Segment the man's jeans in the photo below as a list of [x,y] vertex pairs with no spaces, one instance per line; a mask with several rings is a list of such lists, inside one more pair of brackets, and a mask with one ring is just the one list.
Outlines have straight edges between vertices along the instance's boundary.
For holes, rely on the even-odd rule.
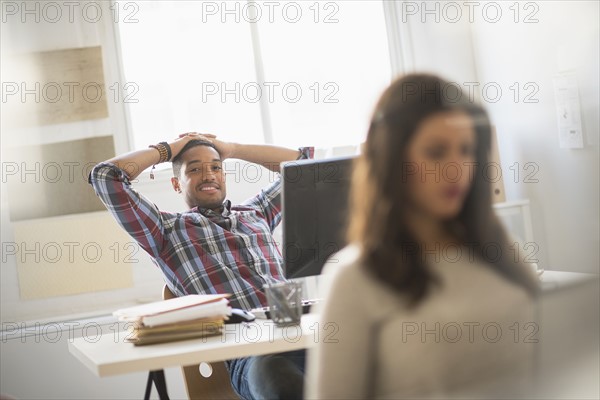
[[305,349],[296,351],[258,356],[254,356],[229,360],[225,362],[230,374],[232,385],[236,392],[244,399],[302,399],[303,395],[305,356]]

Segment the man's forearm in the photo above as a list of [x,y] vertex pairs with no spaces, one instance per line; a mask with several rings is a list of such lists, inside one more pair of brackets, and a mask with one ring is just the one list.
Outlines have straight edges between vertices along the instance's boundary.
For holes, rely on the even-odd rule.
[[[259,164],[275,172],[279,172],[281,162],[294,160],[298,158],[300,154],[298,150],[294,150],[287,148],[271,145],[259,145],[230,143],[219,141],[213,134],[205,134],[189,133],[180,135],[178,139],[169,143],[172,153],[172,158],[177,155],[189,140],[200,139],[204,139],[213,142],[223,158],[236,158],[250,162]],[[130,179],[135,179],[142,171],[159,162],[160,158],[159,152],[153,148],[148,148],[127,153],[107,160],[126,172]]]
[[296,160],[300,155],[299,151],[287,148],[271,145],[261,145],[239,144],[235,144],[229,157],[230,158],[235,158],[262,165],[268,169],[275,172],[279,172],[280,168],[280,163],[284,161],[289,161]]
[[122,170],[126,172],[130,179],[134,179],[143,171],[149,167],[159,162],[160,157],[159,153],[156,149],[150,148],[141,150],[134,151],[114,157],[105,161],[115,165]]
[[[114,157],[106,161],[114,164],[119,168],[126,172],[130,179],[134,179],[142,173],[146,169],[158,163],[160,159],[160,155],[157,149],[153,148],[148,148],[127,153]],[[172,158],[175,157],[184,146],[187,140],[178,139],[169,143],[172,153]]]

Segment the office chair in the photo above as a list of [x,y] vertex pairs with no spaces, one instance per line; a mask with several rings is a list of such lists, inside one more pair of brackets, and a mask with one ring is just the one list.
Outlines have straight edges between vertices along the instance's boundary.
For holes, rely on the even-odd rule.
[[[211,363],[204,363],[197,365],[186,366],[182,367],[188,397],[193,400],[216,399],[239,399],[239,397],[231,385],[229,373],[224,362],[213,362]],[[176,297],[165,284],[162,296],[164,300],[170,299]],[[200,367],[202,364],[203,369],[210,370],[212,367],[212,374],[207,377],[200,374]]]

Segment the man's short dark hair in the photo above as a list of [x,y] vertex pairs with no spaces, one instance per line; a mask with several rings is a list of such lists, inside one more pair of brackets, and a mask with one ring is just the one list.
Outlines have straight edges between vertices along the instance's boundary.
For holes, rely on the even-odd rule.
[[182,149],[172,160],[172,165],[173,173],[175,177],[179,177],[180,172],[183,162],[182,157],[184,153],[190,149],[201,145],[210,147],[214,149],[220,154],[214,144],[210,142],[198,139],[193,139],[186,143]]

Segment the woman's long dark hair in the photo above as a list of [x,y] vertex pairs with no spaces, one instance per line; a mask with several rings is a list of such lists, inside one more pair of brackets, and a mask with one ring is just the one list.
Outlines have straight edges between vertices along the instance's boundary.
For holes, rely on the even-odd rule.
[[411,74],[403,77],[392,83],[382,95],[375,109],[362,153],[355,162],[350,202],[351,209],[348,233],[348,241],[359,245],[361,263],[381,281],[407,296],[414,306],[424,299],[435,277],[423,262],[421,249],[416,239],[403,221],[407,205],[406,169],[409,164],[407,158],[407,147],[422,122],[428,117],[441,112],[460,111],[469,115],[473,120],[476,132],[476,164],[473,168],[474,177],[460,214],[448,224],[462,244],[468,246],[476,257],[505,278],[523,287],[531,294],[535,294],[538,288],[530,269],[519,260],[515,260],[506,232],[492,209],[491,183],[481,171],[488,163],[491,144],[491,125],[486,111],[461,91],[459,86],[427,74]]

